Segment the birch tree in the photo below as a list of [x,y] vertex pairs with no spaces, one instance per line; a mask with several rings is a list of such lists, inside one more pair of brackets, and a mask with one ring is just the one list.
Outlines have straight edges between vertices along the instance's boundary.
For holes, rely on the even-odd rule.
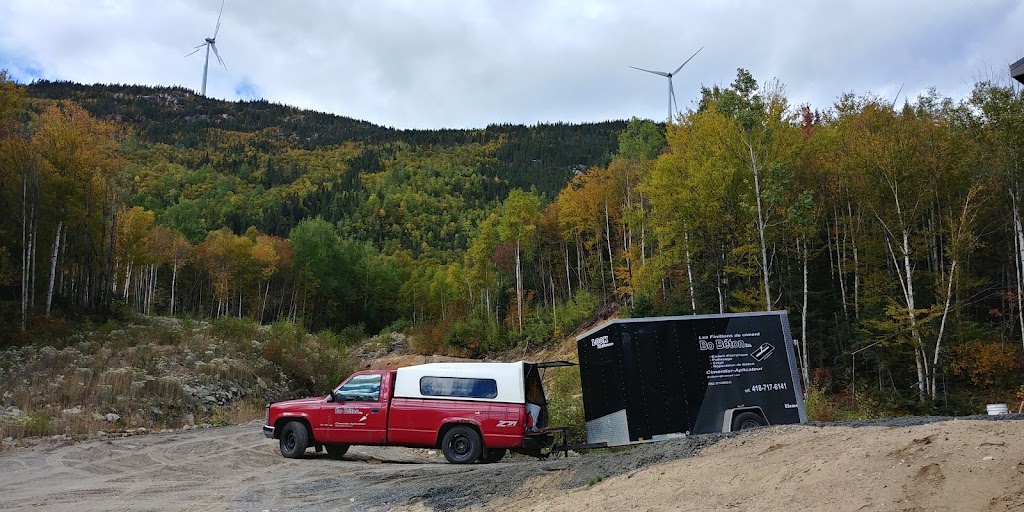
[[535,241],[533,240],[540,214],[540,199],[534,194],[517,189],[511,192],[503,204],[498,226],[498,231],[502,241],[513,244],[515,249],[515,274],[518,328],[522,333],[524,291],[522,262],[525,254],[532,249]]

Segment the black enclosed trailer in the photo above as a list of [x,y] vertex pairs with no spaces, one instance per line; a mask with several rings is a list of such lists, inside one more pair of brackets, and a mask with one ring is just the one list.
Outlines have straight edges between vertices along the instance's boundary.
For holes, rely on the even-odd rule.
[[609,321],[577,337],[579,360],[588,443],[612,446],[689,434],[729,431],[755,426],[807,422],[787,314],[782,311],[730,314],[621,319]]

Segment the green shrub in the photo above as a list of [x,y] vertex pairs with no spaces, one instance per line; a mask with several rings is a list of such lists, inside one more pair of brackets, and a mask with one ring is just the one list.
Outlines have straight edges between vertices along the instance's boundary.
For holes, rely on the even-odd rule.
[[597,296],[590,292],[585,290],[578,290],[574,295],[573,299],[556,306],[557,319],[557,323],[554,330],[553,336],[557,338],[561,338],[569,335],[594,314],[599,304]]
[[628,318],[639,318],[653,316],[655,315],[655,305],[648,295],[644,294],[640,294],[635,297],[632,305],[622,310],[623,317]]
[[488,346],[489,322],[481,318],[471,318],[466,320],[451,322],[450,329],[443,341],[445,345],[455,348],[469,356],[476,356],[480,355],[483,349]]
[[23,426],[25,436],[42,436],[49,435],[50,431],[51,418],[47,414],[39,412],[40,413],[30,413],[27,418]]
[[338,342],[338,337],[326,330],[323,336],[307,336],[302,326],[283,322],[272,324],[270,339],[263,345],[263,357],[279,367],[292,380],[298,394],[313,395],[324,393],[353,371],[354,366],[349,359],[344,345]]
[[271,325],[270,330],[270,334],[271,340],[277,340],[286,344],[292,344],[301,343],[305,338],[307,333],[304,327],[301,323],[295,323],[285,320],[281,320]]
[[349,346],[356,344],[366,338],[366,331],[363,323],[359,323],[357,324],[347,326],[340,331],[337,336],[337,340],[342,344]]
[[401,318],[396,320],[389,325],[382,329],[379,334],[384,334],[394,332],[399,333],[403,333],[407,331],[411,327],[411,323],[407,319]]
[[810,387],[807,392],[807,397],[805,400],[805,407],[807,415],[809,421],[829,422],[837,420],[839,408],[830,395],[820,388],[814,387]]
[[566,442],[572,444],[585,442],[586,431],[581,389],[581,382],[579,366],[562,368],[554,368],[546,371],[556,372],[551,380],[545,387],[548,403],[549,425],[554,426],[568,426]]
[[225,341],[240,342],[248,341],[258,337],[258,327],[253,320],[246,318],[222,317],[212,321],[210,325],[210,334]]
[[448,326],[433,324],[428,324],[414,328],[410,340],[410,348],[417,353],[426,354],[443,354],[448,352],[447,348],[450,348],[443,342],[447,337],[450,330]]

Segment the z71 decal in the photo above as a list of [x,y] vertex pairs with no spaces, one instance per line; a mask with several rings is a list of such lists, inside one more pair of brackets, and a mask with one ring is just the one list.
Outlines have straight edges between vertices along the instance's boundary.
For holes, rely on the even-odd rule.
[[496,427],[514,427],[517,425],[517,421],[506,421],[502,420],[504,421],[498,421],[496,425]]

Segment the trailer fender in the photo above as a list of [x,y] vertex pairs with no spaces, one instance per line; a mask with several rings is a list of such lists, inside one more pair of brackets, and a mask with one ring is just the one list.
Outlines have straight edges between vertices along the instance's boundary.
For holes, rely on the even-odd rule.
[[[722,432],[730,432],[744,428],[750,428],[754,422],[759,426],[769,426],[770,424],[767,420],[765,414],[760,406],[742,406],[736,408],[728,409],[724,412],[722,427]],[[743,424],[749,425],[746,427],[742,427]]]

